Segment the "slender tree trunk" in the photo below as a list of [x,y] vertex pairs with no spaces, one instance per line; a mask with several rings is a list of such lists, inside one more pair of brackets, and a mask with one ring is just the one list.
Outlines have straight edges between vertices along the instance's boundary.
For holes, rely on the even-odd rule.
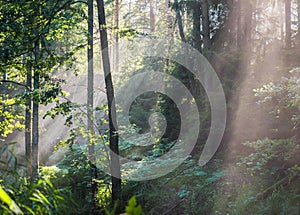
[[116,12],[115,17],[115,27],[116,31],[115,38],[116,45],[115,46],[115,58],[116,56],[115,63],[115,71],[118,72],[119,70],[119,6],[120,8],[119,4],[119,0],[115,0],[115,8]]
[[246,3],[245,1],[244,8],[245,17],[244,20],[244,28],[243,42],[244,44],[242,45],[247,47],[247,48],[251,46],[252,32],[252,11],[253,13],[252,7],[252,3],[248,1]]
[[92,142],[92,137],[94,133],[93,124],[93,107],[94,99],[93,101],[94,93],[94,82],[93,59],[93,0],[88,0],[88,51],[87,49],[88,55],[87,57],[88,61],[88,67],[87,100],[87,118],[88,136],[89,152],[90,166],[91,184],[91,188],[93,208],[92,207],[93,214],[96,214],[97,208],[96,202],[97,190],[97,185],[94,179],[96,179],[97,173],[97,169],[95,165],[93,164],[95,155],[95,146],[93,140]]
[[[27,159],[27,173],[31,178],[32,172],[32,149],[31,134],[32,130],[31,125],[32,119],[31,115],[32,107],[32,102],[31,98],[28,98],[25,105],[26,106],[25,113],[25,155]],[[33,89],[32,88],[32,68],[29,62],[27,62],[27,68],[26,81],[28,89],[29,90]]]
[[242,25],[243,27],[243,31],[242,40],[241,49],[243,53],[243,61],[242,66],[246,69],[243,71],[247,71],[247,69],[250,69],[251,54],[252,46],[251,48],[252,38],[252,11],[253,13],[252,6],[252,2],[248,1],[244,1],[242,7],[242,11],[244,15],[243,17],[243,21]]
[[300,0],[297,0],[297,9],[298,23],[298,35],[297,33],[298,39],[298,43],[300,47]]
[[98,16],[100,35],[102,55],[102,59],[104,71],[105,79],[106,89],[108,104],[109,119],[110,137],[110,148],[112,152],[110,155],[110,165],[112,177],[112,202],[114,205],[119,198],[120,200],[121,192],[121,175],[119,157],[118,134],[116,118],[116,114],[115,103],[113,103],[114,97],[114,90],[113,86],[111,73],[110,68],[110,64],[108,52],[108,46],[106,24],[105,13],[103,0],[97,0]]
[[291,0],[285,0],[285,47],[288,49],[292,48],[291,47]]
[[238,0],[237,7],[237,47],[238,49],[242,47],[242,33],[241,18],[241,0]]
[[[129,11],[128,11],[130,15],[132,12],[132,0],[129,0],[129,4],[128,2],[129,6]],[[129,18],[129,25],[131,28],[131,18]]]
[[[33,180],[34,180],[38,177],[39,159],[39,155],[38,151],[39,145],[39,103],[38,98],[34,98],[33,101],[32,121],[32,172]],[[38,71],[34,71],[34,75],[33,79],[34,83],[33,83],[35,92],[36,91],[39,90],[39,75]]]
[[186,38],[185,37],[183,25],[182,18],[180,11],[180,9],[179,5],[178,0],[174,0],[174,6],[175,4],[177,9],[176,13],[178,25],[179,33],[182,41],[185,42],[186,42]]
[[[88,57],[88,81],[87,86],[88,84],[87,93],[87,111],[88,120],[87,122],[89,134],[93,132],[93,100],[94,92],[93,94],[94,82],[93,59],[93,0],[88,0]],[[94,154],[94,143],[90,142],[90,137],[89,139],[89,155],[91,160],[93,160]]]
[[281,18],[280,22],[281,34],[281,41],[283,48],[285,45],[285,29],[284,25],[285,27],[284,21],[285,23],[285,11],[281,10],[280,13]]
[[168,35],[167,33],[168,36],[172,36],[172,25],[173,25],[172,21],[172,17],[170,7],[170,0],[165,0],[165,4],[164,7],[165,5],[166,17],[166,27],[168,31]]
[[209,11],[209,4],[208,0],[202,0],[201,3],[202,22],[203,34],[203,45],[204,50],[209,50],[211,47],[210,32],[210,28]]
[[201,18],[200,3],[196,1],[191,3],[193,4],[193,10],[192,14],[193,18],[193,47],[199,51],[201,51],[201,33],[200,29],[201,25],[200,18]]
[[155,15],[154,11],[153,0],[150,0],[150,32],[154,32],[155,30]]

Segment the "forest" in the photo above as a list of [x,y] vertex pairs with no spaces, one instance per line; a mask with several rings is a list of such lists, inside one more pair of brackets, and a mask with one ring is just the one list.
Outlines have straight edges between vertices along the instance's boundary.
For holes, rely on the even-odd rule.
[[300,0],[30,0],[1,0],[0,11],[0,214],[63,215],[235,215],[300,215]]

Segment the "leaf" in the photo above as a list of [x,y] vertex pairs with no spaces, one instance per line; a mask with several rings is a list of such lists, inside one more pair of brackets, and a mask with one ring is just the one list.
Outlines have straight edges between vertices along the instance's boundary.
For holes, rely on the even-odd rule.
[[128,205],[128,206],[133,207],[135,207],[137,203],[136,200],[135,196],[134,196],[129,200]]
[[14,212],[14,213],[20,215],[18,214],[23,214],[23,213],[18,206],[9,196],[3,189],[0,185],[0,200],[9,206],[9,209]]
[[2,201],[8,205],[10,208],[12,204],[12,200],[9,196],[2,188],[1,186],[0,188],[0,197],[1,201]]
[[205,176],[208,174],[206,172],[202,171],[198,171],[194,172],[194,175],[199,176]]
[[136,197],[134,196],[132,197],[131,198],[128,203],[128,206],[126,206],[126,210],[125,210],[127,214],[132,215],[144,215],[144,214],[140,205],[138,207],[137,204]]

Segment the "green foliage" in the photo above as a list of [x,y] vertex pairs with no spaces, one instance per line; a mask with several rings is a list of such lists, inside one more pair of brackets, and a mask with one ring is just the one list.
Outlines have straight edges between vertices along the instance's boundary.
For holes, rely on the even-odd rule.
[[[23,213],[18,206],[9,196],[3,189],[0,185],[0,200],[4,203],[8,205],[10,211],[11,211],[16,214],[23,214]],[[5,208],[4,205],[3,208]]]
[[293,130],[299,129],[300,117],[300,113],[298,108],[300,104],[300,79],[297,75],[298,71],[296,68],[290,71],[294,76],[290,77],[283,77],[279,83],[275,83],[271,82],[258,89],[254,89],[255,96],[259,98],[258,103],[261,104],[265,103],[267,104],[271,104],[273,108],[271,109],[271,113],[277,118],[282,118],[290,121]]
[[14,131],[14,130],[19,129],[24,129],[24,126],[22,122],[23,122],[24,118],[22,111],[22,107],[25,107],[19,103],[21,101],[15,98],[9,98],[4,96],[1,98],[0,96],[0,104],[1,102],[0,110],[0,137],[8,137],[6,136]]
[[128,202],[128,207],[127,205],[125,210],[127,214],[132,215],[144,215],[144,214],[140,205],[137,205],[136,197],[134,195]]
[[280,119],[276,126],[278,132],[288,137],[284,139],[272,139],[268,138],[242,143],[250,150],[249,154],[239,159],[236,167],[230,169],[234,178],[229,175],[227,179],[219,185],[222,188],[219,193],[215,203],[215,208],[216,214],[298,214],[300,209],[299,186],[300,171],[299,164],[299,155],[300,151],[298,131],[299,133],[299,77],[294,72],[298,70],[292,70],[293,77],[283,78],[277,83],[269,83],[253,91],[258,98],[258,103],[261,108],[267,108],[275,119],[271,122],[276,122],[276,119]]
[[19,182],[13,185],[5,185],[7,193],[13,196],[13,200],[9,198],[5,191],[1,190],[1,199],[6,205],[2,204],[1,205],[0,212],[3,214],[12,214],[12,212],[16,214],[41,214],[49,215],[56,214],[65,214],[66,210],[63,194],[59,189],[56,189],[50,181],[39,179],[36,183],[27,181],[26,178],[19,178]]
[[16,156],[14,151],[17,143],[15,142],[11,142],[13,143],[2,143],[0,146],[0,174],[3,180],[4,179],[5,179],[11,183],[14,183],[18,181],[20,176],[18,171],[22,172],[23,167],[19,162],[19,158],[23,158],[21,157]]
[[40,178],[35,181],[30,181],[25,177],[23,176],[24,172],[24,168],[19,162],[14,152],[14,148],[15,142],[10,144],[3,144],[0,148],[0,156],[1,160],[0,165],[0,174],[1,172],[0,181],[0,195],[2,202],[0,202],[0,214],[31,214],[35,215],[43,214],[47,215],[58,214],[65,214],[67,210],[65,203],[65,198],[67,194],[64,190],[56,188],[49,179],[52,179],[49,177],[44,179]]
[[260,140],[252,142],[247,142],[243,143],[244,145],[255,149],[255,151],[249,155],[240,159],[242,160],[236,164],[240,165],[246,168],[250,172],[252,176],[258,174],[264,175],[266,174],[275,175],[278,171],[282,171],[282,170],[286,171],[289,166],[293,163],[295,158],[300,151],[300,145],[295,143],[295,139],[291,139],[273,140],[267,138],[267,139]]
[[[0,38],[0,57],[1,65],[0,70],[1,78],[3,75],[4,82],[0,81],[0,101],[1,105],[0,110],[0,134],[5,137],[17,129],[24,129],[24,116],[23,118],[24,104],[30,99],[46,105],[55,101],[56,105],[48,114],[52,117],[58,114],[64,114],[70,110],[67,108],[68,103],[63,103],[56,98],[66,96],[61,87],[65,82],[55,76],[58,71],[63,70],[70,70],[74,68],[74,54],[81,48],[85,42],[85,36],[77,36],[72,38],[68,35],[76,33],[84,35],[85,31],[82,22],[86,19],[84,11],[86,5],[75,1],[45,1],[31,2],[22,0],[20,1],[6,1],[0,4],[0,29],[1,33]],[[26,77],[28,73],[39,75],[40,83],[40,89],[33,90],[31,86],[27,86]]]

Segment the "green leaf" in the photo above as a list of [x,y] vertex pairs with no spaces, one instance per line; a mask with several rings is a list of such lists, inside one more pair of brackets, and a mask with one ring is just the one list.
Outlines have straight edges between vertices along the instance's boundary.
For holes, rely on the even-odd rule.
[[9,196],[3,189],[0,185],[0,200],[9,206],[9,209],[14,212],[14,213],[19,215],[23,213],[17,205]]
[[1,201],[2,201],[8,205],[10,208],[12,204],[12,200],[9,196],[2,188],[1,186],[0,188],[0,197]]
[[144,215],[144,214],[140,205],[138,207],[137,204],[136,197],[134,196],[132,197],[131,198],[128,203],[128,206],[126,206],[126,213],[132,215]]
[[202,171],[198,171],[194,172],[194,175],[199,176],[205,176],[208,174],[206,172]]

